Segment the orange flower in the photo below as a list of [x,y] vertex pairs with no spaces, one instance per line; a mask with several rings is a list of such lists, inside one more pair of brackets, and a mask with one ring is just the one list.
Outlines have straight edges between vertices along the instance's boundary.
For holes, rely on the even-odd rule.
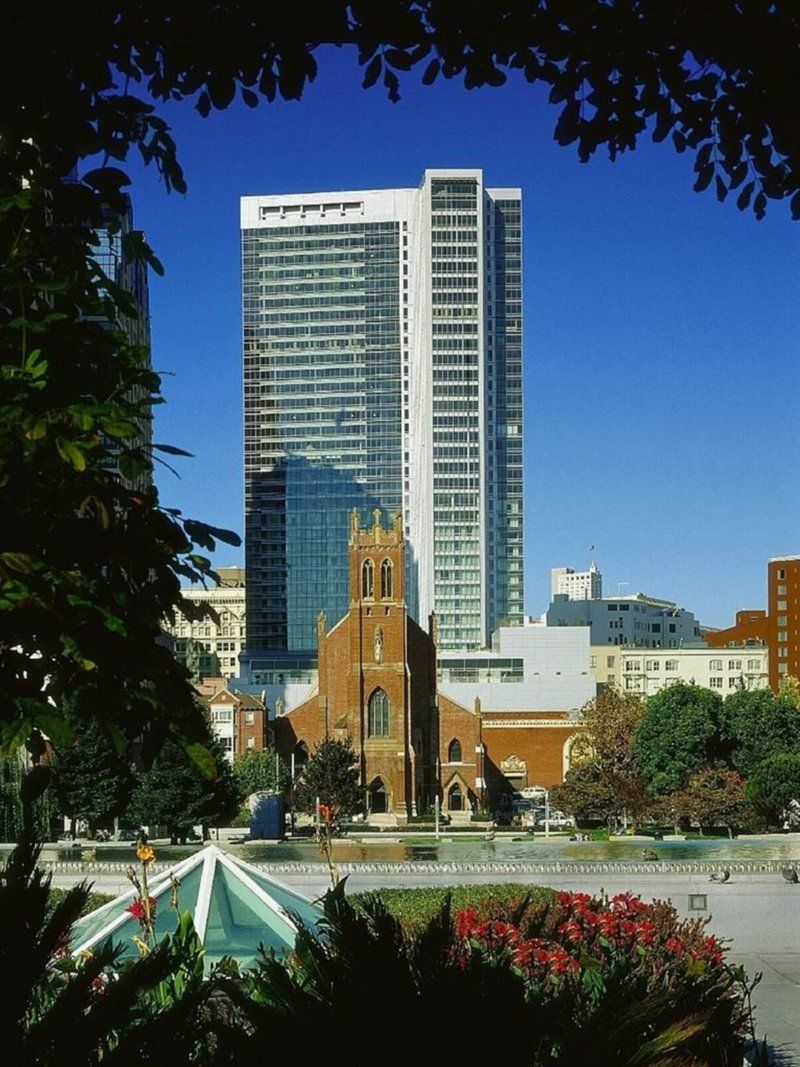
[[145,864],[150,864],[155,862],[155,854],[151,846],[144,843],[142,843],[137,846],[136,854],[139,861]]

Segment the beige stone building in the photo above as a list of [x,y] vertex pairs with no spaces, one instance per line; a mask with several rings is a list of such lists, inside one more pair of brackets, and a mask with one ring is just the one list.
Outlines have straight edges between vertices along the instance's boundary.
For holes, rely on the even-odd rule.
[[235,679],[239,673],[239,655],[243,649],[246,635],[245,606],[245,572],[243,567],[218,568],[220,585],[206,589],[198,585],[182,589],[182,598],[193,607],[191,612],[176,611],[174,618],[168,621],[164,628],[173,640],[175,657],[190,669],[195,678],[210,676]]
[[737,648],[719,648],[697,647],[673,649],[645,649],[634,647],[622,647],[592,646],[590,663],[598,684],[613,684],[622,690],[651,695],[675,681],[693,683],[719,692],[724,697],[740,688],[754,689],[767,687],[769,678],[769,659],[767,646],[763,643]]

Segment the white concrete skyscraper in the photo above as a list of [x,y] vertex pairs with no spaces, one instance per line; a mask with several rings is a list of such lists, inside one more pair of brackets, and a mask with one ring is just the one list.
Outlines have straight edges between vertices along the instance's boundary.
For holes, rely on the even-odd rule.
[[497,624],[523,622],[521,197],[518,189],[485,189],[481,170],[427,170],[419,188],[242,197],[241,205],[244,338],[245,443],[245,517],[249,669],[257,681],[261,661],[292,663],[292,653],[314,650],[316,613],[322,609],[333,624],[348,609],[347,556],[348,514],[356,507],[364,519],[380,507],[385,521],[401,511],[408,541],[408,607],[420,620],[436,610],[442,649],[483,648]]

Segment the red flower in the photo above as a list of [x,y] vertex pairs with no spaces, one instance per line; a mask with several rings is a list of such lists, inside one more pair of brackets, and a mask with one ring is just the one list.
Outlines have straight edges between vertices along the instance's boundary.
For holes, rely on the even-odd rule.
[[339,804],[328,805],[320,804],[318,807],[319,814],[323,821],[328,825],[332,824],[339,812]]
[[635,934],[637,943],[641,945],[652,945],[656,940],[657,932],[657,928],[655,923],[649,920],[644,920],[636,924]]
[[665,945],[665,949],[673,953],[678,959],[682,956],[686,949],[685,943],[679,938],[673,936],[666,941]]
[[558,928],[558,932],[564,935],[567,940],[578,942],[583,939],[585,935],[583,928],[577,920],[573,919],[561,924]]
[[[147,914],[144,901],[138,896],[126,910],[135,919],[143,924],[147,919]],[[155,920],[156,902],[155,898],[149,897],[149,904],[150,920]]]
[[473,908],[468,908],[459,911],[456,916],[456,933],[459,938],[465,938],[469,936],[477,922],[477,911]]

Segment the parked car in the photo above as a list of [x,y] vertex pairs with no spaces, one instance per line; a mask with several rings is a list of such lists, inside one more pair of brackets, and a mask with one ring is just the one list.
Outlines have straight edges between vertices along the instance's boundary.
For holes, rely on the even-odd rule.
[[[558,829],[575,828],[576,824],[574,817],[568,816],[563,812],[558,810],[550,811],[549,818],[549,825],[551,829]],[[536,820],[536,827],[545,827],[546,822],[544,814]]]
[[543,799],[547,794],[548,790],[541,786],[534,786],[526,786],[521,792],[522,796],[527,799]]

